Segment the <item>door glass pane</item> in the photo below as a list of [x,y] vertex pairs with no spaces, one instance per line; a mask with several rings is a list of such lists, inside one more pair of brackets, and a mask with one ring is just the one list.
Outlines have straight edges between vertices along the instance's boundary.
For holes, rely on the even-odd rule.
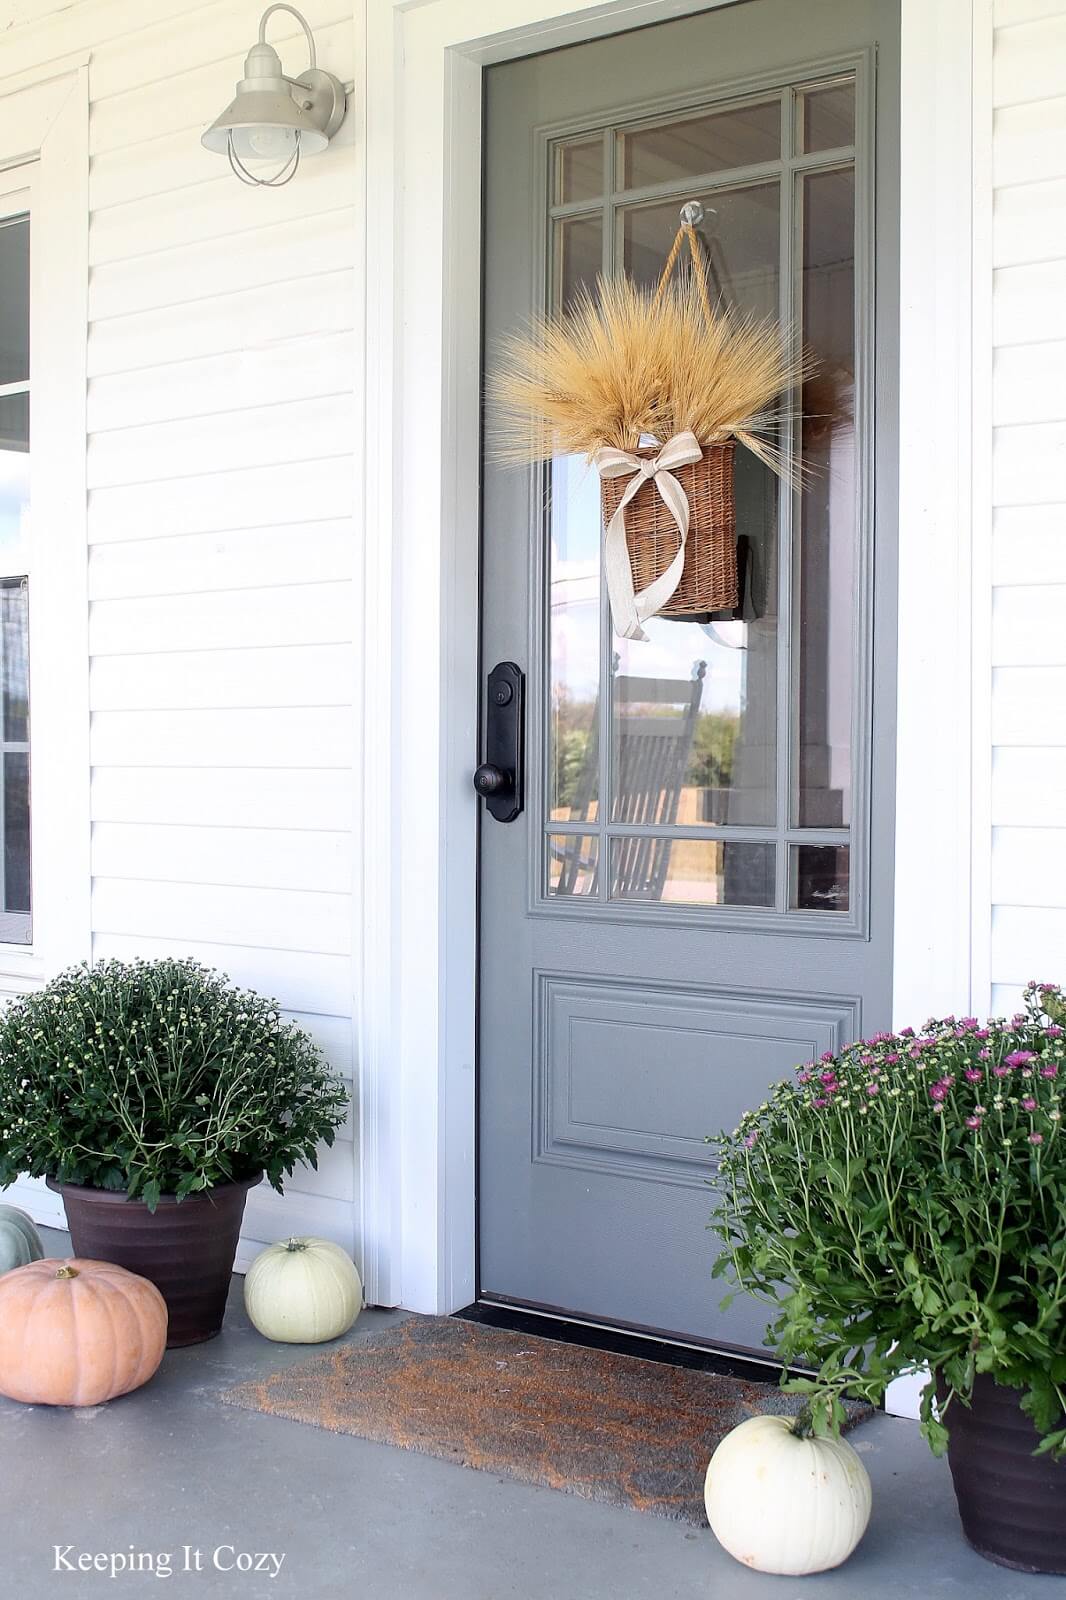
[[14,579],[0,583],[0,674],[2,694],[2,738],[5,743],[25,743],[28,738],[28,632],[26,584],[24,580]]
[[804,227],[800,292],[802,335],[819,368],[803,389],[800,446],[806,476],[800,503],[798,548],[794,575],[798,668],[796,692],[797,764],[793,819],[798,826],[838,827],[850,824],[857,501],[854,401],[854,175],[851,169],[810,175],[798,180]]
[[849,908],[850,894],[849,871],[849,848],[845,845],[797,845],[790,849],[790,904],[793,909],[811,911],[846,912]]
[[29,374],[29,219],[23,217],[9,221],[0,221],[0,372],[0,386],[27,381]]
[[2,709],[0,756],[3,766],[0,800],[2,807],[3,888],[2,909],[7,912],[30,912],[29,754],[28,749],[28,618],[25,580],[15,578],[0,583],[0,702]]
[[[653,618],[646,625],[647,643],[615,639],[617,670],[612,681],[612,821],[648,824],[772,825],[775,819],[777,622],[775,605],[765,599],[777,589],[762,574],[763,598],[769,614],[751,619],[704,624]],[[765,528],[767,553],[773,565],[775,526],[771,518]]]
[[602,268],[602,223],[598,215],[593,219],[582,218],[561,220],[554,223],[554,281],[557,309],[565,309],[571,305],[576,294],[583,285],[592,288]]
[[636,837],[630,836],[611,840],[611,895],[613,899],[711,906],[716,905],[768,907],[774,904],[774,846],[760,842]]
[[555,164],[555,204],[562,204],[599,199],[603,189],[604,146],[602,137],[598,135],[592,139],[570,142],[556,147]]
[[828,86],[822,89],[805,91],[797,97],[797,132],[800,152],[809,153],[853,145],[855,134],[855,94],[854,81],[850,79],[847,83]]
[[549,807],[552,820],[591,819],[597,816],[599,791],[597,724],[600,657],[600,503],[598,480],[581,457],[557,458],[551,465],[550,632],[550,673]]
[[550,834],[548,838],[548,895],[555,897],[584,897],[596,895],[598,891],[598,864],[599,840],[595,834]]
[[[779,315],[780,191],[777,181],[689,197],[702,201],[706,217],[700,228],[705,247],[712,299],[762,318]],[[679,202],[672,201],[620,208],[621,257],[625,270],[643,285],[655,286],[678,229]]]
[[775,97],[761,103],[688,118],[617,134],[619,182],[623,189],[639,188],[780,159],[781,133],[780,97]]

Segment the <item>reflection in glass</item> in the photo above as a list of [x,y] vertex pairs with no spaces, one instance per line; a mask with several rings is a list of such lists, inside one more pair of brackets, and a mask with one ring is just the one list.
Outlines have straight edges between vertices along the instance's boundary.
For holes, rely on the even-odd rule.
[[549,834],[547,838],[548,854],[548,895],[555,897],[585,897],[596,895],[598,891],[598,863],[599,841],[597,835],[563,834]]
[[10,569],[21,564],[19,552],[27,542],[30,490],[29,425],[29,393],[24,392],[0,397],[0,564]]
[[855,136],[855,88],[853,79],[846,83],[831,85],[823,89],[806,91],[798,96],[798,133],[801,152],[806,153],[852,146]]
[[[700,232],[705,248],[712,298],[761,319],[779,314],[780,188],[776,181],[700,195],[706,214]],[[674,200],[619,208],[621,258],[626,272],[644,285],[656,285],[678,228],[678,203]]]
[[779,159],[781,138],[781,105],[779,96],[761,103],[683,119],[617,135],[620,185],[627,190]]
[[615,640],[617,669],[613,678],[611,717],[613,790],[612,821],[656,825],[772,825],[775,817],[776,736],[776,615],[706,624],[651,619],[645,626],[647,643]]
[[555,160],[555,204],[564,204],[599,199],[603,189],[604,147],[602,139],[598,134],[595,138],[557,145]]
[[795,845],[790,848],[790,905],[794,910],[847,912],[850,902],[849,879],[849,848],[845,845]]
[[0,582],[0,697],[2,701],[2,737],[4,743],[25,743],[28,738],[28,639],[27,594],[25,580],[15,579]]
[[29,758],[27,752],[8,752],[3,754],[3,797],[4,819],[3,842],[4,882],[3,909],[8,912],[30,913],[30,828],[29,805]]
[[550,629],[550,672],[549,806],[552,820],[593,819],[597,815],[599,788],[597,727],[600,661],[600,505],[598,481],[581,457],[557,458],[551,466]]
[[598,215],[593,219],[582,218],[559,220],[554,225],[554,251],[555,261],[553,279],[557,310],[565,310],[570,306],[582,285],[593,289],[597,277],[602,269],[602,225]]
[[28,745],[28,624],[25,580],[16,578],[0,582],[0,703],[2,707],[2,755],[3,769],[0,799],[2,803],[3,883],[2,909],[11,912],[30,912],[29,760]]
[[854,175],[851,169],[811,175],[799,180],[804,224],[801,295],[803,338],[819,365],[802,393],[801,452],[806,477],[800,503],[800,528],[795,574],[795,627],[798,646],[797,731],[797,793],[793,803],[793,821],[801,827],[847,827],[851,817],[851,735],[854,638],[854,580],[856,529],[856,490],[854,381]]
[[760,842],[636,837],[611,839],[611,898],[706,906],[710,905],[771,907],[774,903],[774,845]]
[[0,221],[0,386],[27,381],[29,377],[29,271],[30,225],[27,216],[15,219]]

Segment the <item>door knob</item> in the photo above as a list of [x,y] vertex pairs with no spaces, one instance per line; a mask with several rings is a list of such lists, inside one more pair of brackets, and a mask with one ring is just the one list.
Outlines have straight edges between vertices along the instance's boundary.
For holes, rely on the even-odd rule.
[[473,774],[473,789],[485,800],[488,811],[495,820],[505,823],[514,821],[523,810],[524,677],[518,666],[511,662],[500,662],[489,673],[485,703],[485,758]]
[[473,776],[473,785],[478,794],[485,798],[498,794],[512,785],[512,775],[489,763],[485,763],[478,767]]

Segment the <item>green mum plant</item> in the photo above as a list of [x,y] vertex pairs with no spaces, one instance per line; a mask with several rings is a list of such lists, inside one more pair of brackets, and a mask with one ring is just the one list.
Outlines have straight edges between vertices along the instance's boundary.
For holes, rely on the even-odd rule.
[[315,1165],[318,1143],[330,1144],[347,1111],[347,1088],[303,1030],[283,1021],[276,1002],[230,986],[225,976],[185,960],[107,961],[64,971],[41,991],[12,1002],[0,1016],[0,1190],[23,1174],[128,1193],[154,1208],[162,1194],[186,1195],[264,1172],[277,1191],[298,1162]]
[[1066,1078],[1066,1001],[1058,986],[1032,983],[1025,990],[1026,1011],[1010,1019],[929,1021],[920,1033],[880,1034],[800,1067],[732,1132],[713,1140],[720,1162],[722,1197],[712,1225],[726,1246],[714,1270],[742,1291],[773,1302],[776,1312],[766,1335],[787,1367],[815,1369],[815,1377],[793,1377],[784,1386],[809,1394],[822,1430],[840,1422],[844,1395],[877,1402],[892,1378],[927,1367],[933,1375],[922,1394],[922,1429],[935,1452],[944,1452],[951,1403],[968,1404],[978,1372],[1023,1392],[1022,1405],[1041,1435],[1040,1451],[1066,1456],[1066,1139],[1062,1132],[1062,1099]]

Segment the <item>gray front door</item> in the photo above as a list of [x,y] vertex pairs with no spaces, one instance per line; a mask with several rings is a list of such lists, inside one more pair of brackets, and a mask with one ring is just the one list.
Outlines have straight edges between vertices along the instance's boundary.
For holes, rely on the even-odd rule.
[[700,200],[714,292],[740,310],[793,323],[819,362],[782,434],[805,468],[802,493],[783,492],[763,467],[737,451],[738,529],[746,562],[743,601],[735,616],[649,622],[646,643],[613,636],[600,566],[599,482],[580,459],[558,459],[541,472],[494,465],[488,415],[483,534],[482,667],[513,660],[527,673],[525,810],[509,824],[482,814],[479,1112],[479,1256],[481,1297],[741,1349],[760,1344],[763,1312],[748,1303],[720,1312],[707,1225],[714,1189],[703,1136],[729,1125],[796,1064],[888,1024],[891,998],[894,706],[898,7],[894,0],[746,0],[714,11],[488,70],[484,268],[487,364],[504,336],[606,271],[655,282],[687,200]]

